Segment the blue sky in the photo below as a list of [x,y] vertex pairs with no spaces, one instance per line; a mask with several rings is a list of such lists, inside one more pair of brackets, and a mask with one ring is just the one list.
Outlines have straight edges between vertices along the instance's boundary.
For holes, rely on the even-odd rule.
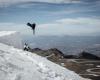
[[0,0],[0,30],[16,30],[20,32],[25,35],[29,35],[31,34],[31,30],[30,29],[26,24],[28,22],[34,23],[34,21],[37,25],[36,31],[36,35],[91,35],[95,36],[100,35],[100,0]]

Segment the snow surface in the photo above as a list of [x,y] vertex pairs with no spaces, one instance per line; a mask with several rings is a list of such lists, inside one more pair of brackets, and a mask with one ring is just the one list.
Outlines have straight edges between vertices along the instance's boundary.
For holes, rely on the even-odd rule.
[[48,60],[47,59],[32,53],[28,52],[18,49],[16,49],[10,46],[5,45],[1,43],[0,44],[0,80],[87,80],[89,79],[84,79],[77,74],[73,72],[58,65]]
[[[50,61],[45,58],[29,52],[21,50],[21,49],[14,48],[15,46],[13,48],[13,44],[12,46],[7,45],[5,45],[9,43],[4,44],[5,42],[2,43],[1,43],[0,44],[0,80],[89,80],[91,79],[86,79],[81,77],[77,74],[74,72],[69,70],[54,63]],[[1,41],[2,42],[2,38],[1,37],[4,37],[4,41],[6,38],[6,41],[12,43],[9,39],[14,40],[12,39],[17,40],[15,33],[17,32],[6,32],[8,33],[2,32],[0,35],[1,35],[0,38]],[[20,44],[18,42],[20,41],[17,41],[16,44]]]
[[2,43],[13,46],[16,48],[22,49],[23,48],[22,45],[22,41],[20,35],[21,34],[15,31],[0,31],[0,43]]
[[16,33],[16,31],[0,31],[0,38],[1,36],[10,35]]

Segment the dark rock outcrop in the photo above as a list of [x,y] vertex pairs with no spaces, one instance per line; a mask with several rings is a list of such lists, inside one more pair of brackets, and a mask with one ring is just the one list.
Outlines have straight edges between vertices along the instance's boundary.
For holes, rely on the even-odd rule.
[[43,50],[39,48],[35,48],[31,50],[32,52],[41,51]]
[[33,52],[41,56],[46,57],[52,60],[53,59],[63,59],[61,58],[70,59],[91,59],[100,60],[100,57],[97,56],[93,54],[89,53],[85,51],[82,52],[78,55],[64,55],[61,51],[56,48],[52,48],[47,50],[43,50],[38,48],[35,48],[30,51]]
[[100,57],[97,56],[93,54],[83,51],[84,52],[80,53],[79,58],[83,58],[84,60],[84,58],[87,59],[91,59],[100,60]]
[[30,51],[33,52],[39,55],[46,57],[54,57],[63,58],[64,56],[64,54],[59,50],[55,48],[52,48],[47,50],[43,50],[38,48],[35,48]]
[[79,57],[76,55],[64,55],[64,58],[69,59],[74,59]]
[[47,52],[52,53],[57,56],[57,55],[61,56],[65,56],[64,55],[61,51],[56,48],[52,48],[47,50],[46,49],[47,53],[49,53]]

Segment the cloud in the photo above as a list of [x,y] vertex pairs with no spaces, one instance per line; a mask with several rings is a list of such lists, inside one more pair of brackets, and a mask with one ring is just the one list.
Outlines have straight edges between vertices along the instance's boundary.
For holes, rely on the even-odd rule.
[[0,7],[6,7],[12,4],[18,3],[29,2],[41,2],[54,3],[80,3],[80,0],[0,0]]
[[29,35],[30,33],[30,28],[27,27],[26,24],[11,23],[3,22],[4,23],[0,23],[0,31],[17,31],[21,33],[23,35]]
[[6,7],[13,4],[20,3],[34,2],[39,2],[52,3],[66,3],[64,4],[69,3],[94,3],[98,4],[99,3],[100,5],[100,0],[0,0],[0,7]]
[[[88,36],[92,35],[90,36],[95,35],[100,35],[97,33],[100,33],[100,19],[94,18],[84,18],[81,17],[77,18],[66,18],[58,20],[53,21],[55,22],[43,24],[38,24],[36,28],[36,35],[76,35],[80,36],[78,35],[82,36],[82,35],[86,36],[90,35]],[[13,30],[11,31],[17,31],[21,32],[22,35],[30,35],[32,34],[32,30],[25,24],[11,23],[0,23],[0,30],[6,31],[5,30],[9,31]]]
[[70,19],[72,18],[69,18],[65,19],[57,20],[56,22],[64,24],[73,25],[98,25],[99,27],[100,23],[100,19],[90,18],[76,18],[72,19],[74,18]]
[[[38,35],[96,35],[94,34],[98,35],[95,33],[100,33],[100,25],[99,21],[100,23],[100,19],[92,18],[71,18],[73,19],[68,18],[66,19],[62,19],[54,21],[56,22],[46,24],[42,24],[38,26],[37,33]],[[41,31],[41,34],[40,33]]]
[[81,1],[79,0],[0,0],[1,3],[7,3],[12,2],[10,3],[23,2],[42,2],[55,3],[79,3]]
[[8,3],[12,3],[25,2],[42,2],[55,3],[77,3],[84,2],[91,3],[98,2],[96,3],[100,2],[100,0],[0,0],[1,5],[2,3],[7,4]]

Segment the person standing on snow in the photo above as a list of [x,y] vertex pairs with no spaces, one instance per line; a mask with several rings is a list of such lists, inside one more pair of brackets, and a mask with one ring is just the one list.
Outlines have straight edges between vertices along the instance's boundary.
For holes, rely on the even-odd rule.
[[25,51],[29,51],[30,49],[30,48],[27,43],[25,43],[24,48]]

